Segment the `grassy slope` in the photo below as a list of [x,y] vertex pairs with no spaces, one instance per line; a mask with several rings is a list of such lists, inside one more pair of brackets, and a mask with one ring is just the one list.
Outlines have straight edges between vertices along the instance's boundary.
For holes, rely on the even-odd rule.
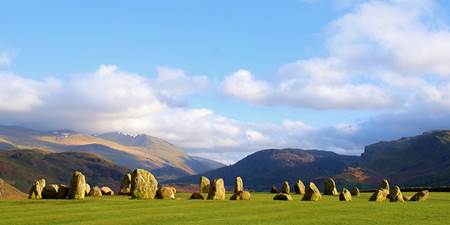
[[448,206],[450,202],[450,193],[431,193],[431,199],[425,202],[389,203],[382,203],[368,202],[369,194],[364,194],[350,203],[339,202],[336,197],[326,197],[319,202],[299,202],[299,196],[294,195],[294,201],[288,202],[272,201],[273,194],[257,193],[252,201],[211,201],[185,200],[189,194],[178,194],[178,200],[129,200],[124,197],[116,197],[104,198],[99,200],[89,199],[82,201],[54,200],[0,201],[0,224],[166,224],[190,224],[194,225],[209,224],[343,224],[393,224],[397,225],[406,224],[448,224],[450,217]]

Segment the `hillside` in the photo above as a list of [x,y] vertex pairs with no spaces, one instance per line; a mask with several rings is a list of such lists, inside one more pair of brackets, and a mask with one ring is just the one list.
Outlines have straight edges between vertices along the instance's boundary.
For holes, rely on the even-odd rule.
[[[277,149],[271,149],[267,150],[262,150],[248,156],[233,165],[221,168],[201,174],[211,178],[218,177],[223,177],[227,186],[233,185],[235,176],[241,176],[244,180],[246,187],[255,190],[264,191],[268,191],[272,185],[279,185],[285,180],[289,180],[292,184],[299,178],[306,180],[321,179],[343,172],[350,166],[356,166],[358,159],[356,156],[343,156],[332,152],[313,150],[289,149],[275,150]],[[176,183],[194,183],[198,182],[198,176],[182,178],[171,182]]]
[[[334,177],[339,187],[357,185],[361,188],[372,188],[377,187],[381,179],[385,178],[389,179],[391,183],[400,185],[404,187],[419,186],[441,186],[450,185],[450,131],[431,131],[415,137],[403,138],[398,140],[381,142],[367,146],[364,152],[360,157],[339,155],[333,152],[295,149],[269,150],[259,151],[248,156],[233,165],[218,169],[202,174],[210,178],[223,177],[227,186],[233,185],[235,176],[242,176],[247,188],[266,191],[273,185],[279,186],[283,180],[287,180],[292,184],[299,178],[305,182],[314,181],[320,188],[323,184],[323,180],[327,177]],[[174,183],[198,183],[198,176],[191,176],[175,180],[168,181]]]
[[4,181],[4,180],[0,178],[0,200],[18,200],[25,199],[28,197],[25,193],[18,190],[18,189]]
[[361,164],[368,170],[374,171],[378,174],[388,178],[394,182],[403,184],[407,186],[415,186],[430,185],[437,186],[450,184],[450,131],[430,131],[414,137],[403,138],[393,141],[386,141],[366,146],[364,153],[361,156]]
[[94,153],[119,165],[131,169],[139,167],[151,170],[160,179],[172,179],[188,175],[196,174],[221,167],[223,164],[215,163],[211,163],[210,160],[199,160],[198,158],[189,156],[175,146],[161,139],[146,135],[138,135],[134,136],[115,132],[96,135],[89,135],[76,132],[71,130],[41,131],[34,130],[21,127],[7,126],[0,126],[0,147],[5,150],[16,149],[39,149],[50,152],[65,152],[65,151]]
[[86,177],[88,183],[92,185],[106,185],[118,190],[120,180],[129,170],[125,168],[114,165],[111,161],[103,159],[91,153],[73,152],[50,153],[39,150],[13,150],[9,151],[0,151],[0,177],[23,192],[27,192],[34,181],[39,178],[45,178],[48,183],[60,183],[67,184],[74,170],[81,170]]

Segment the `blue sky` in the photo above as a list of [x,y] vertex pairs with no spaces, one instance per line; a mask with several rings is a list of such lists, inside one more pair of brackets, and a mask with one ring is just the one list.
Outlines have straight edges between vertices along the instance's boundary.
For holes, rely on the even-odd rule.
[[321,0],[297,1],[221,1],[136,1],[132,3],[121,1],[13,1],[0,3],[0,103],[0,123],[31,126],[43,129],[70,128],[92,133],[115,130],[133,133],[148,133],[168,139],[192,153],[230,162],[260,148],[283,147],[318,148],[359,155],[365,145],[375,141],[416,134],[429,129],[445,129],[450,125],[449,81],[450,37],[448,17],[449,3],[445,1],[361,0],[327,1]]

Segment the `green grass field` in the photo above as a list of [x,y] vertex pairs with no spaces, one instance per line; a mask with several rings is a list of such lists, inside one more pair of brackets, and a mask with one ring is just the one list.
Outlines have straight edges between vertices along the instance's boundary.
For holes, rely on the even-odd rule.
[[[384,203],[368,202],[369,194],[364,193],[359,197],[348,203],[338,201],[337,197],[325,196],[320,202],[301,202],[299,195],[294,195],[294,201],[272,201],[273,194],[263,193],[253,193],[251,201],[226,201],[187,200],[189,193],[179,193],[176,200],[131,200],[121,196],[105,197],[101,199],[88,198],[80,201],[64,200],[34,200],[12,201],[0,201],[0,224],[27,224],[77,224],[81,225],[96,224],[159,224],[163,225],[176,224],[208,225],[215,224],[321,224],[325,225],[334,224],[391,224],[395,225],[408,224],[450,224],[450,193],[431,193],[430,198],[426,202]],[[409,196],[413,193],[405,193]]]

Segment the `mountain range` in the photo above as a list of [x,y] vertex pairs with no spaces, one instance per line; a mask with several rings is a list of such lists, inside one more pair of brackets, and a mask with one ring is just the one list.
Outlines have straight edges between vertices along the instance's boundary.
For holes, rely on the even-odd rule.
[[[404,187],[419,186],[433,186],[450,185],[450,137],[450,131],[444,130],[424,133],[418,136],[405,138],[393,141],[385,141],[366,146],[361,156],[354,156],[340,155],[332,152],[316,150],[288,149],[271,149],[259,151],[248,156],[233,165],[220,168],[201,174],[210,178],[222,177],[229,186],[233,185],[235,176],[240,176],[244,179],[246,188],[261,191],[268,191],[274,185],[280,185],[284,180],[288,180],[292,185],[297,179],[301,179],[305,182],[314,181],[320,188],[326,178],[333,177],[339,187],[356,185],[362,188],[373,188],[378,186],[381,179],[386,178],[390,180],[392,184],[397,184]],[[189,176],[173,180],[167,182],[180,184],[198,182],[198,176]]]
[[218,168],[224,166],[221,163],[203,158],[189,156],[174,145],[162,139],[147,135],[131,135],[115,132],[93,135],[85,134],[70,130],[41,131],[15,126],[0,126],[0,150],[31,149],[37,149],[45,153],[81,152],[92,153],[121,167],[131,170],[138,167],[150,170],[161,180],[178,178],[183,176],[192,175]]

